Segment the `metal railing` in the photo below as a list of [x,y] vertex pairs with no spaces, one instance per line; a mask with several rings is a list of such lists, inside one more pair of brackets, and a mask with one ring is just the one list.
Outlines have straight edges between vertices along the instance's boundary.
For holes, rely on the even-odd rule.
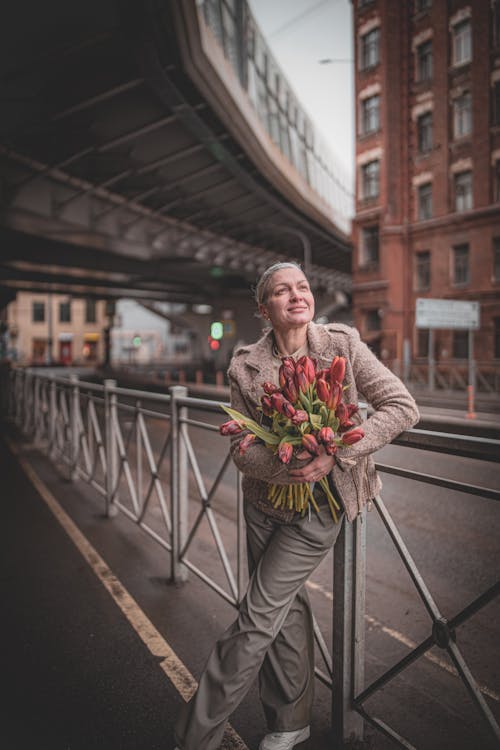
[[[13,369],[8,382],[8,414],[23,433],[68,469],[70,479],[80,478],[93,486],[104,499],[106,516],[111,517],[120,511],[171,554],[170,578],[185,582],[190,571],[237,609],[246,586],[245,541],[240,477],[226,452],[220,466],[214,467],[210,486],[190,436],[195,429],[210,433],[219,431],[208,416],[222,413],[219,402],[188,397],[186,387],[172,386],[169,395],[119,388],[113,380],[100,385],[29,370]],[[371,714],[365,704],[372,696],[434,646],[447,651],[493,739],[500,743],[500,729],[458,645],[457,628],[500,594],[500,582],[496,582],[450,619],[445,618],[436,603],[383,500],[378,496],[373,503],[430,617],[429,636],[369,685],[365,686],[365,596],[366,526],[363,513],[353,524],[344,524],[334,550],[332,655],[316,622],[314,631],[325,668],[315,670],[320,681],[332,689],[332,727],[334,747],[343,747],[347,739],[362,740],[365,720],[403,749],[414,746],[380,718]],[[394,443],[410,448],[499,462],[500,441],[416,430],[403,433]],[[498,501],[500,491],[379,463],[378,471]],[[236,541],[233,521],[224,532],[224,519],[217,515],[213,502],[230,470],[235,474],[236,514]],[[194,544],[203,521],[207,522],[224,575],[222,583],[204,557],[203,567],[194,562]],[[204,419],[190,417],[189,410],[205,415]],[[235,542],[235,551],[228,550],[228,542]]]

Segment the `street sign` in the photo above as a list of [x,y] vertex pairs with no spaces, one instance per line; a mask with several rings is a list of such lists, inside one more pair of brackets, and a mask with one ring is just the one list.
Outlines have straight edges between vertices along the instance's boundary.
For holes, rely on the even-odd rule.
[[477,330],[480,326],[480,305],[478,301],[465,301],[442,299],[416,298],[416,327],[428,329],[448,329]]

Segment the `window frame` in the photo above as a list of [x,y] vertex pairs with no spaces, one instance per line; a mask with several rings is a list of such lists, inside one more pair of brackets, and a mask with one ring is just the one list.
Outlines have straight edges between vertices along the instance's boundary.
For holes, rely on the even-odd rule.
[[[359,60],[360,58],[360,71],[366,71],[375,68],[380,62],[380,26],[375,26],[364,34],[360,35]],[[368,40],[372,37],[372,41]]]
[[425,292],[430,290],[431,286],[431,250],[422,250],[415,253],[415,291],[420,292]]
[[[452,64],[456,67],[470,63],[473,59],[472,40],[472,25],[470,19],[466,18],[456,23],[452,26],[452,42],[451,46],[452,56]],[[460,31],[467,29],[467,34],[465,35]],[[461,47],[468,45],[468,49],[462,50]],[[457,53],[460,52],[460,59]]]
[[[364,136],[378,132],[380,129],[380,94],[376,93],[371,96],[365,97],[361,99],[361,130],[360,134]],[[376,105],[369,109],[369,103],[376,101]],[[372,119],[377,120],[374,126],[369,124]]]
[[419,115],[417,119],[417,132],[418,154],[423,155],[428,154],[433,149],[433,113],[431,109]]
[[[59,315],[58,317],[59,323],[71,323],[72,314],[71,307],[71,301],[59,301]],[[63,314],[63,310],[67,310],[68,312],[67,317]]]
[[452,269],[452,285],[456,287],[464,287],[470,285],[470,248],[469,243],[461,243],[452,247],[453,254]]
[[[417,187],[417,217],[419,221],[423,221],[431,219],[433,215],[433,185],[431,181],[422,184]],[[425,200],[430,205],[427,205],[428,211],[424,210],[426,206]]]
[[[32,314],[31,318],[33,319],[30,321],[34,324],[39,323],[44,323],[46,320],[46,306],[45,301],[33,300],[32,303]],[[35,312],[36,308],[40,313],[41,311],[41,316],[36,315]]]
[[[361,174],[362,196],[362,200],[374,200],[380,197],[380,159],[374,159],[361,165]],[[369,193],[366,188],[375,185],[375,190],[370,189]],[[369,174],[369,168],[372,168],[373,174]]]
[[361,227],[360,236],[361,238],[359,256],[359,270],[373,270],[378,269],[380,261],[380,229],[378,224],[374,224]]
[[[433,74],[433,39],[429,39],[416,46],[416,77],[417,83],[432,82]],[[423,50],[427,50],[427,54],[423,55]]]
[[[458,212],[464,212],[473,209],[473,181],[472,170],[465,170],[454,174],[454,189],[455,211]],[[463,200],[463,206],[459,205]]]
[[[85,323],[90,324],[97,322],[97,301],[92,298],[86,298],[85,303]],[[91,315],[89,315],[89,311],[93,311]]]
[[[456,140],[470,136],[472,133],[472,120],[473,116],[472,103],[472,96],[470,91],[466,91],[459,96],[453,99],[453,138]],[[467,130],[457,127],[460,122],[462,126],[465,118],[468,128]],[[465,99],[468,103],[468,106],[464,108],[463,103]]]

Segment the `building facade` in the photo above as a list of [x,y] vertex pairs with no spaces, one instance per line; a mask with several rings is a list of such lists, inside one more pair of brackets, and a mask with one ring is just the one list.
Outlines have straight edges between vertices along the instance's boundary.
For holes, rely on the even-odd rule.
[[[474,333],[474,358],[487,369],[500,365],[500,1],[488,0],[406,0],[354,0],[356,126],[356,214],[354,224],[353,297],[356,323],[364,338],[387,364],[404,372],[410,361],[425,362],[429,355],[429,332],[415,326],[415,309],[417,297],[480,302],[480,329]],[[434,332],[432,356],[440,366],[453,368],[468,357],[468,330],[451,329]]]
[[104,332],[108,322],[105,302],[92,299],[83,299],[71,298],[65,295],[19,292],[16,298],[7,308],[8,342],[8,355],[12,360],[24,365],[43,365],[51,363],[65,365],[92,365],[102,361],[104,356]]

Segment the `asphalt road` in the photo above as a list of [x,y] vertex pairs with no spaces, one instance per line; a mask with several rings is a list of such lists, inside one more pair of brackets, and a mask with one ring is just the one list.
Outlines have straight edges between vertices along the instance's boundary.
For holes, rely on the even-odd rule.
[[[169,569],[168,554],[121,514],[110,522],[102,520],[102,501],[91,488],[80,483],[70,486],[39,455],[31,453],[30,461],[107,562],[193,674],[198,676],[213,641],[234,616],[233,608],[191,574],[188,584],[180,587],[166,587]],[[384,474],[383,498],[443,615],[449,619],[497,581],[500,568],[500,505],[492,501]],[[493,746],[479,719],[479,715],[458,677],[453,673],[447,653],[436,647],[367,701],[367,709],[399,731],[418,748],[429,750],[488,748]],[[366,684],[377,677],[430,634],[430,619],[375,510],[367,518]],[[457,642],[495,717],[500,722],[500,651],[498,646],[500,603],[497,598],[456,630]],[[500,490],[499,465],[389,446],[376,457],[379,461]],[[230,560],[235,562],[235,472],[231,466],[222,480],[213,502],[214,514]],[[227,447],[227,440],[197,427],[190,427],[190,434],[207,491],[217,475]],[[332,587],[332,558],[331,554],[310,579],[309,590],[318,622],[327,643],[331,641]],[[217,554],[209,524],[204,519],[190,548],[190,559],[226,589],[228,585]],[[251,748],[256,747],[264,725],[255,687],[233,717],[233,724]],[[328,739],[330,692],[318,682],[311,749],[322,750],[330,746]],[[161,449],[169,426],[157,419],[146,420],[156,456]],[[137,467],[130,417],[122,414],[122,423],[134,477]],[[367,727],[367,745],[374,750],[393,747],[392,742]],[[199,510],[199,487],[190,474],[190,519],[192,524]],[[122,740],[117,744],[92,744],[87,747],[157,747],[156,741]],[[156,497],[152,495],[147,521],[159,531],[163,522]],[[132,507],[124,478],[119,495],[124,507]],[[152,722],[165,721],[170,712],[150,709]],[[216,425],[225,419],[211,415],[209,421]],[[176,696],[169,693],[169,704],[176,705]],[[122,683],[116,697],[123,703]],[[159,476],[167,477],[167,466],[162,467]],[[166,739],[165,750],[172,747]]]

